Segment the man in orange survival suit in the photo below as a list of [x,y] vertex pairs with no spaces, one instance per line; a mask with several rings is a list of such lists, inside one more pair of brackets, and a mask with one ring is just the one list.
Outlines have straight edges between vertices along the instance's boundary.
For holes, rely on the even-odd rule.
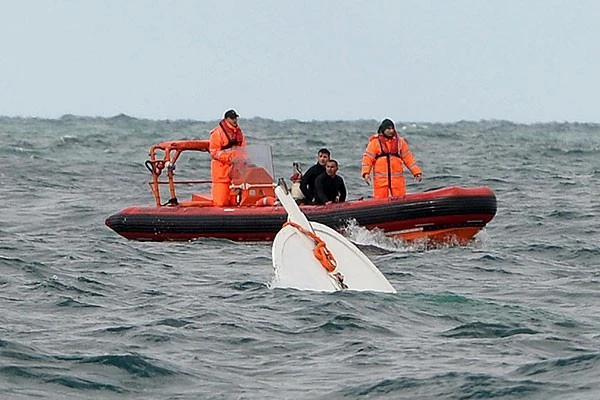
[[416,180],[422,181],[422,171],[416,162],[405,139],[399,136],[395,129],[393,121],[389,119],[384,119],[378,129],[378,134],[371,136],[363,157],[361,174],[364,180],[369,184],[371,179],[370,174],[373,169],[373,194],[375,198],[383,198],[397,196],[404,196],[406,192],[405,180],[403,174],[403,164],[405,164]]
[[246,145],[244,135],[238,124],[238,115],[235,110],[231,109],[224,114],[224,117],[214,129],[210,133],[209,151],[212,158],[211,164],[212,196],[214,205],[219,207],[221,206],[230,205],[231,168],[233,163],[233,159],[237,156],[235,149]]

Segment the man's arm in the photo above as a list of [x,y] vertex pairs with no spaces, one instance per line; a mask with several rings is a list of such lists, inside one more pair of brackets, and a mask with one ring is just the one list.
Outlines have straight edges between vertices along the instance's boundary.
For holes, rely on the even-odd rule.
[[338,183],[339,198],[339,202],[344,202],[346,198],[347,194],[347,193],[344,181],[343,180],[340,176],[336,176],[339,178]]
[[221,127],[217,127],[210,132],[209,146],[209,152],[212,158],[223,163],[230,164],[231,162],[231,155],[229,152],[222,150],[223,145],[222,140]]
[[329,200],[326,195],[325,191],[324,182],[326,173],[324,173],[316,177],[315,182],[315,202],[319,204],[326,204]]
[[313,199],[313,195],[310,190],[308,186],[309,182],[313,181],[314,183],[314,177],[313,177],[315,169],[314,166],[311,166],[302,177],[300,184],[300,189],[304,195],[306,201],[311,202]]

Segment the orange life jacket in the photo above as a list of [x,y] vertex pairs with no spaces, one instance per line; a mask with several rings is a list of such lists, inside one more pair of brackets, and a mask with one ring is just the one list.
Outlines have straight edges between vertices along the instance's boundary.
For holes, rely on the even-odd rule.
[[[396,132],[391,138],[386,138],[383,134],[377,135],[377,138],[380,146],[381,152],[376,158],[381,157],[397,156],[400,157],[399,148],[399,138]],[[389,145],[390,148],[388,148],[388,143]]]
[[239,125],[235,127],[231,125],[224,119],[219,122],[219,125],[225,134],[229,142],[221,148],[223,150],[228,149],[234,146],[241,146],[244,139],[242,130]]

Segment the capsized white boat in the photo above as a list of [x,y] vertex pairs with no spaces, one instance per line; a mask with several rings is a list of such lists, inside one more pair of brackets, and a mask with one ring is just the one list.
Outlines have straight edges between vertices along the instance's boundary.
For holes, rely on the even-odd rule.
[[[372,291],[390,293],[397,293],[394,288],[369,258],[365,255],[353,244],[341,234],[325,225],[315,222],[309,222],[283,183],[275,188],[275,194],[288,213],[288,220],[291,224],[284,226],[275,237],[272,248],[272,259],[275,272],[275,276],[272,287],[280,287],[295,288],[304,290],[335,291],[341,290]],[[329,272],[321,261],[315,256],[314,251],[316,246],[315,237],[325,243],[327,249],[334,259],[336,268]]]

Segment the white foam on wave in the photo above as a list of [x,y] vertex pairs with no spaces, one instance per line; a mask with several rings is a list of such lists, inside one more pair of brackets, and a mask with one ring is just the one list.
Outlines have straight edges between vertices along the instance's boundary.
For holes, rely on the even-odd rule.
[[[399,238],[387,236],[383,230],[377,229],[370,230],[359,225],[355,220],[350,220],[344,229],[344,235],[355,244],[358,246],[366,246],[371,247],[389,252],[401,253],[414,252],[419,252],[436,249],[459,246],[459,241],[450,239],[446,242],[442,243],[431,243],[425,238],[414,240],[409,243]],[[468,245],[478,248],[483,247],[489,237],[484,228],[483,230],[477,233],[473,239]]]
[[370,246],[382,249],[391,252],[403,252],[410,251],[412,246],[400,239],[388,237],[383,230],[378,229],[370,230],[361,226],[354,220],[350,220],[344,228],[344,236],[345,236],[354,243],[359,246]]

